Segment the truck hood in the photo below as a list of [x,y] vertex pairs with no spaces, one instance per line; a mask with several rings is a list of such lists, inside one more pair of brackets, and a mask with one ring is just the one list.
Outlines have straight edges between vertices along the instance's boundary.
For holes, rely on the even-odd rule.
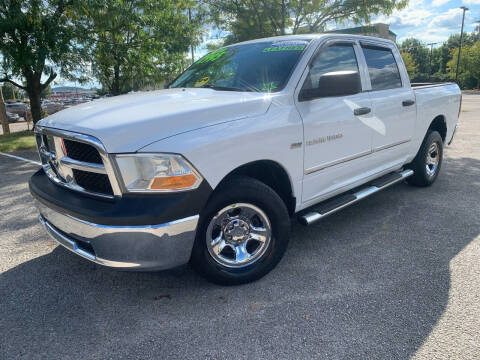
[[217,124],[266,113],[271,102],[271,97],[263,93],[218,91],[210,89],[167,89],[157,91],[136,93],[93,101],[69,108],[52,115],[37,123],[41,126],[65,130],[94,136],[102,142],[109,153],[117,153],[134,152],[153,142],[182,133]]

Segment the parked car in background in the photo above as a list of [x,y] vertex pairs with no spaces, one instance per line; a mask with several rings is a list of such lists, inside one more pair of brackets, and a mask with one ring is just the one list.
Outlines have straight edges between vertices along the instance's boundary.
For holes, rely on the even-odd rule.
[[9,112],[8,111],[6,112],[7,118],[9,123],[13,123],[19,121],[20,117],[18,114]]
[[42,105],[42,107],[43,111],[49,115],[51,115],[63,109],[64,109],[64,105],[62,103],[49,101],[44,101]]
[[26,113],[28,109],[28,105],[26,103],[20,102],[6,102],[6,109],[8,112],[18,114],[20,118],[21,117],[25,118],[26,117]]

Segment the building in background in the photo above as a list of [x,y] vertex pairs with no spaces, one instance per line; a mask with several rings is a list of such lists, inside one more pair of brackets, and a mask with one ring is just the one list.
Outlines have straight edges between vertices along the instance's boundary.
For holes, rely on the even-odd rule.
[[83,98],[85,97],[90,98],[96,95],[96,90],[92,89],[86,89],[75,87],[70,87],[65,86],[61,87],[56,87],[51,89],[50,99],[58,99],[79,98]]

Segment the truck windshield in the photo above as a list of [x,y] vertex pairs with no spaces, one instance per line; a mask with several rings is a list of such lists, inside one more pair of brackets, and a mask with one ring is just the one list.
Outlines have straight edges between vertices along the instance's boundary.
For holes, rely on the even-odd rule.
[[169,88],[210,88],[215,90],[234,91],[276,92],[282,90],[286,84],[293,69],[310,40],[296,40],[283,40],[243,44],[222,48],[205,56],[196,62],[176,79]]

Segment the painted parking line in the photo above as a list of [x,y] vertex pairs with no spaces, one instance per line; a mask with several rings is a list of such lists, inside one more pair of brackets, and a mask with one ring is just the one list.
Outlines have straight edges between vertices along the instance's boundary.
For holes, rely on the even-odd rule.
[[41,163],[37,161],[35,161],[25,158],[18,156],[13,155],[0,152],[0,156],[1,155],[12,158],[23,161],[40,166],[41,166]]

